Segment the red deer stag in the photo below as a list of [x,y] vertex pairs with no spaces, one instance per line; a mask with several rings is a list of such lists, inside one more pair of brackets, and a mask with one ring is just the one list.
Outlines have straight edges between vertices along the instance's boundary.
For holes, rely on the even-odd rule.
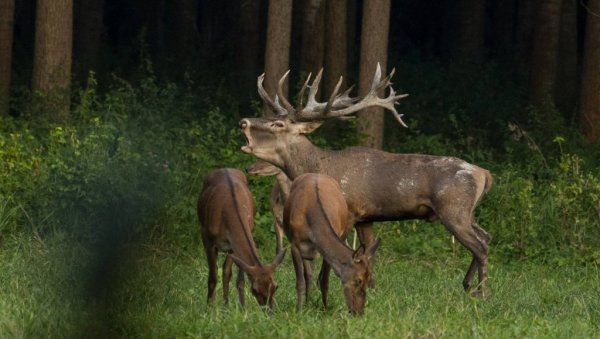
[[218,169],[210,172],[205,178],[202,191],[199,197],[197,209],[200,225],[200,230],[209,268],[208,285],[208,303],[214,302],[217,277],[217,257],[219,251],[230,253],[226,258],[223,265],[223,295],[226,304],[228,302],[229,282],[231,277],[232,265],[234,260],[238,267],[237,287],[240,304],[244,307],[244,272],[248,275],[251,282],[251,290],[260,305],[269,305],[272,309],[273,303],[273,297],[277,287],[273,277],[274,271],[283,259],[285,251],[280,251],[270,265],[262,265],[259,259],[253,238],[251,234],[254,226],[255,204],[253,197],[247,186],[247,181],[244,173],[236,169]]
[[[262,85],[264,74],[257,79],[258,91],[262,99],[276,112],[276,116],[268,118],[243,118],[239,124],[247,142],[241,149],[282,169],[289,178],[293,179],[304,173],[323,173],[335,178],[339,183],[350,209],[350,222],[356,226],[361,243],[367,245],[373,241],[372,222],[420,218],[431,221],[439,219],[451,234],[472,253],[473,259],[463,281],[464,290],[471,291],[473,274],[478,271],[479,285],[473,292],[484,294],[487,275],[488,245],[491,238],[474,220],[474,210],[484,194],[491,188],[492,178],[488,171],[454,157],[413,154],[396,154],[365,147],[352,147],[337,151],[322,149],[312,144],[305,135],[315,131],[326,119],[346,117],[366,107],[379,106],[391,111],[399,122],[405,126],[393,105],[407,94],[397,95],[391,86],[390,80],[394,72],[382,79],[378,64],[370,90],[364,97],[354,98],[349,97],[350,89],[338,96],[341,78],[327,102],[322,103],[315,100],[322,73],[321,71],[311,84],[306,105],[302,105],[304,91],[308,86],[310,75],[301,89],[297,108],[293,107],[284,96],[282,89],[287,73],[281,78],[274,101],[269,97]],[[389,87],[389,94],[381,99],[377,93]]]
[[366,289],[371,277],[371,270],[370,259],[379,245],[379,239],[369,246],[367,250],[362,245],[356,252],[346,245],[344,241],[351,225],[347,222],[348,212],[347,205],[339,185],[335,179],[323,174],[307,173],[295,179],[292,185],[290,194],[285,204],[283,222],[283,228],[291,244],[293,260],[297,280],[296,284],[298,301],[297,305],[299,310],[302,308],[312,280],[312,271],[311,262],[319,252],[323,258],[323,265],[318,279],[324,305],[327,306],[328,281],[330,266],[342,281],[344,298],[351,314],[359,314],[363,312],[366,296]]
[[248,174],[260,176],[275,176],[276,178],[271,191],[269,200],[272,212],[275,219],[276,253],[279,253],[283,247],[283,232],[282,228],[283,218],[283,211],[285,202],[289,194],[292,183],[281,169],[265,161],[259,160],[249,166],[246,170]]

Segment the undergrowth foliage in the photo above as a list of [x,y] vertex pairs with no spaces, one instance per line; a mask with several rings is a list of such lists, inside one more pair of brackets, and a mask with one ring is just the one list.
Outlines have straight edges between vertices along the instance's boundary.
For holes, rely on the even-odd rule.
[[[198,251],[196,201],[204,176],[209,170],[220,167],[243,168],[255,160],[239,151],[243,139],[237,128],[237,117],[258,114],[258,104],[253,111],[237,112],[235,103],[219,104],[201,88],[158,83],[152,74],[135,86],[117,78],[109,89],[101,93],[92,74],[87,87],[78,91],[69,122],[57,123],[44,119],[44,112],[24,111],[20,118],[0,117],[0,232],[4,235],[33,233],[42,238],[57,231],[71,233],[84,240],[100,239],[107,232],[126,240],[137,239]],[[600,224],[599,220],[600,180],[597,157],[579,150],[572,134],[556,137],[553,142],[534,142],[541,136],[508,126],[500,128],[500,118],[489,121],[495,127],[493,144],[477,139],[481,132],[467,120],[474,119],[470,109],[481,110],[484,105],[475,103],[459,111],[461,104],[452,100],[441,102],[421,98],[403,108],[417,116],[410,120],[410,128],[387,131],[387,148],[395,152],[414,152],[457,156],[491,170],[495,184],[476,212],[480,224],[493,236],[492,252],[510,258],[537,258],[561,262],[575,258],[582,262],[600,262]],[[268,196],[273,178],[250,178],[250,185],[258,205],[255,236],[258,247],[273,249],[272,218],[268,205]],[[410,234],[411,241],[432,246],[432,253],[449,244],[445,241],[431,241],[431,235],[405,222],[391,227]],[[356,137],[338,132],[333,141],[321,133],[314,137],[315,142],[323,147],[340,148],[358,142]],[[417,112],[438,106],[438,115],[419,119]],[[486,71],[482,87],[492,82],[494,70]],[[384,239],[391,247],[402,246],[394,236]],[[502,109],[511,110],[516,106],[496,107],[498,117],[503,116]],[[437,130],[431,122],[437,120],[442,122]],[[496,113],[489,112],[482,116],[487,119]],[[355,126],[346,124],[348,130],[353,131]],[[441,93],[443,97],[457,97]]]

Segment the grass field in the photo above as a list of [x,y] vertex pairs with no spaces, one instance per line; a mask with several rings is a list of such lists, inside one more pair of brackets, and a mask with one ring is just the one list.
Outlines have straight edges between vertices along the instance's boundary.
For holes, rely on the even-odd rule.
[[[94,249],[76,244],[67,237],[58,235],[42,241],[38,238],[6,238],[0,251],[0,331],[3,337],[156,337],[302,337],[329,338],[338,337],[377,338],[416,337],[565,338],[600,337],[600,269],[596,266],[550,266],[539,262],[513,261],[491,256],[489,286],[493,294],[488,300],[472,299],[462,291],[461,282],[470,259],[462,250],[456,255],[405,256],[393,251],[383,243],[375,268],[377,287],[368,292],[368,302],[363,316],[355,317],[349,315],[344,304],[338,279],[333,275],[330,293],[331,306],[326,310],[321,306],[318,291],[313,289],[304,311],[299,313],[295,311],[294,275],[289,254],[275,276],[279,284],[276,309],[272,314],[262,310],[248,292],[246,310],[241,310],[232,284],[232,301],[227,307],[223,306],[220,286],[217,307],[206,307],[206,265],[199,248],[183,249],[166,245],[134,245],[123,248],[118,257],[110,259],[93,257]],[[119,263],[118,268],[111,270],[108,263]]]

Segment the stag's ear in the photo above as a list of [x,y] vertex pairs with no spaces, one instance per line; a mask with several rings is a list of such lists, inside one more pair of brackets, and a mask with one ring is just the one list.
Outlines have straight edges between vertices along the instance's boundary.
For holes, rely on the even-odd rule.
[[365,250],[365,254],[367,255],[368,259],[371,259],[375,252],[378,248],[380,244],[380,238],[379,238],[374,242]]
[[307,134],[311,133],[322,125],[323,121],[319,121],[315,122],[297,122],[293,125],[296,127],[296,131],[300,134]]
[[284,249],[280,251],[273,260],[271,264],[271,266],[273,270],[279,265],[280,265],[284,258],[285,257],[286,249]]
[[230,256],[234,261],[242,270],[248,274],[250,275],[254,268],[254,266],[250,266],[247,264],[241,259],[232,254],[229,254],[229,258]]

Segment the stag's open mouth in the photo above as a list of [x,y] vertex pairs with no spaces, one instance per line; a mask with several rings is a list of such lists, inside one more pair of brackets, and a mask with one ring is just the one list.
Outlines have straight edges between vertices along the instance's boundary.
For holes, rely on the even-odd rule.
[[249,126],[249,122],[245,119],[240,122],[240,126],[242,134],[243,135],[246,142],[246,145],[242,146],[241,149],[244,152],[250,154],[252,153],[253,149],[251,145],[251,138],[248,133],[247,130]]

